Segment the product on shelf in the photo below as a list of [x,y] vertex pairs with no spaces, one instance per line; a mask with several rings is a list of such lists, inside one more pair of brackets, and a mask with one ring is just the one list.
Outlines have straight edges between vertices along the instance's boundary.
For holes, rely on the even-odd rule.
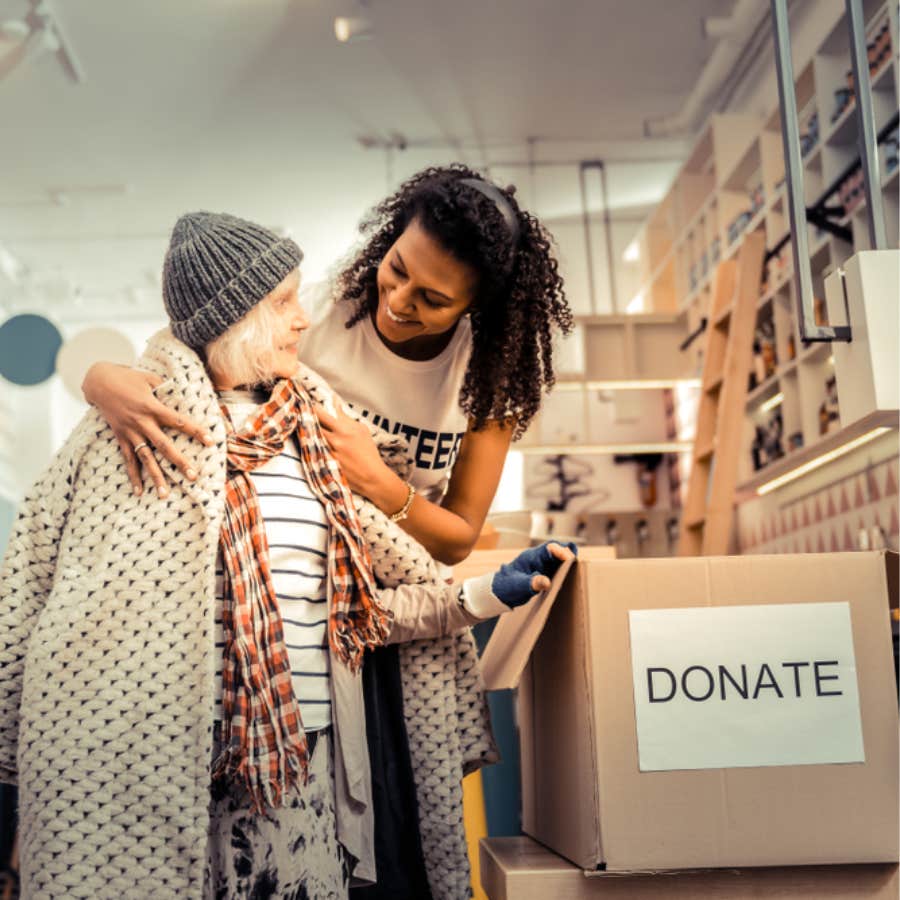
[[864,175],[861,167],[857,167],[851,174],[847,176],[841,184],[838,190],[841,203],[843,207],[845,215],[848,215],[856,209],[863,200],[865,195],[864,184]]
[[777,355],[775,348],[774,324],[771,318],[762,322],[757,330],[754,345],[754,364],[755,370],[757,365],[757,355],[755,351],[757,344],[759,347],[759,355],[762,367],[760,381],[764,380],[774,375],[778,364]]
[[845,87],[841,87],[834,92],[834,109],[831,116],[831,122],[834,123],[843,113],[853,98],[852,90]]
[[801,431],[797,431],[788,436],[788,441],[789,451],[797,450],[802,448],[804,444],[803,435]]
[[828,317],[826,304],[824,298],[816,296],[814,299],[814,321],[817,326],[824,326],[828,324]]
[[835,376],[831,375],[825,382],[825,398],[819,408],[819,420],[820,434],[824,435],[837,430],[839,426],[839,412],[837,388]]
[[752,214],[750,210],[744,210],[736,216],[728,226],[728,241],[729,245],[733,245],[738,239],[746,228],[752,218]]
[[879,71],[886,60],[890,57],[891,49],[891,43],[889,25],[885,20],[878,31],[874,32],[874,36],[871,41],[867,44],[867,50],[869,71],[872,76]]
[[754,439],[751,445],[751,455],[754,472],[758,471],[773,461],[784,456],[782,439],[783,431],[783,420],[781,410],[777,408],[767,423],[755,425]]
[[751,216],[756,214],[763,206],[765,201],[765,195],[762,183],[760,183],[750,191],[749,195],[750,203],[750,212]]
[[796,357],[796,344],[795,339],[793,333],[788,336],[787,343],[787,357],[788,361],[793,361]]
[[716,264],[720,258],[720,241],[719,237],[715,237],[710,246],[710,257],[713,264]]
[[766,442],[765,447],[768,460],[771,461],[784,456],[784,452],[782,443],[783,429],[783,420],[781,411],[778,408],[773,414],[766,427]]
[[800,133],[800,140],[801,154],[804,158],[813,150],[818,143],[819,137],[819,128],[818,113],[814,111],[808,122],[806,131]]
[[900,146],[900,136],[896,128],[891,134],[886,137],[883,143],[884,151],[884,169],[886,175],[894,171],[898,165],[898,146]]
[[756,473],[767,464],[768,460],[765,454],[765,429],[758,424],[755,429],[755,435],[753,443],[751,445],[751,454],[753,469]]
[[749,375],[748,390],[751,391],[758,387],[765,379],[765,366],[763,358],[761,342],[757,336],[753,343],[753,350],[752,369]]

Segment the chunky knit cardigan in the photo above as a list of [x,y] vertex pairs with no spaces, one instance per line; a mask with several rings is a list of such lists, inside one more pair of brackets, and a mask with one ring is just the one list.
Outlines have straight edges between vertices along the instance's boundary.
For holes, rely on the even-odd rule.
[[[94,410],[89,411],[23,502],[0,574],[0,780],[20,783],[20,855],[29,896],[53,898],[199,898],[202,891],[208,811],[215,658],[213,645],[214,567],[222,516],[225,475],[224,431],[216,395],[198,357],[166,330],[153,337],[140,364],[166,379],[156,393],[166,403],[209,427],[217,443],[196,455],[198,478],[192,484],[170,471],[175,487],[164,501],[149,491],[133,496],[113,434]],[[454,900],[470,895],[461,816],[460,774],[496,758],[471,635],[465,631],[451,637],[415,642],[402,650],[405,709],[415,770],[426,867],[435,898]],[[404,582],[433,583],[438,575],[424,549],[361,497],[358,505],[377,576],[385,588]],[[402,472],[405,457],[400,443],[383,436],[385,458]],[[299,381],[321,400],[328,388],[307,369]]]

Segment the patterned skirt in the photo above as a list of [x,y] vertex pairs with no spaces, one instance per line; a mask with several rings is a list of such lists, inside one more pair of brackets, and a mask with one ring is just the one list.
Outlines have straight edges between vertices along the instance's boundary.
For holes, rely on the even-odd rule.
[[[239,898],[291,900],[343,900],[348,896],[349,871],[345,854],[336,837],[332,730],[319,731],[310,759],[308,784],[297,789],[285,807],[259,814],[251,810],[249,797],[243,786],[230,782],[214,783],[210,806],[210,822],[203,900],[235,900]],[[216,756],[221,747],[215,741]]]

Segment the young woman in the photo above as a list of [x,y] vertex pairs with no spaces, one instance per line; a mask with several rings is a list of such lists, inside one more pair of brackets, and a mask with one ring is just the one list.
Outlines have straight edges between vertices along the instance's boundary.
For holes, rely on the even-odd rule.
[[[462,165],[422,170],[375,208],[361,224],[362,246],[347,262],[334,281],[307,300],[313,319],[303,341],[303,356],[362,418],[408,440],[416,464],[406,480],[384,464],[365,425],[337,411],[318,410],[325,435],[352,488],[366,496],[439,560],[450,565],[466,557],[479,534],[495,492],[511,440],[524,431],[554,379],[552,349],[555,331],[568,332],[572,322],[547,232],[537,219],[519,208],[511,190],[503,190]],[[416,835],[414,825],[429,802],[416,763],[430,742],[418,738],[402,699],[415,685],[409,658],[414,647],[378,649],[365,667],[367,717],[375,781],[379,870],[395,873],[386,897],[419,899],[426,896],[419,844],[424,840],[426,864],[431,850],[453,840],[458,868],[466,866],[464,841],[423,824],[424,836]],[[166,458],[191,478],[191,456],[180,452],[162,428],[172,427],[198,437],[204,429],[168,408],[152,392],[158,381],[149,373],[98,364],[85,379],[85,395],[116,433],[135,490],[142,490],[138,459],[162,496],[168,491],[160,462]],[[446,867],[429,879],[434,895],[436,881],[446,882]],[[412,758],[404,735],[411,730]],[[456,785],[453,804],[462,797]]]
[[[176,414],[199,420],[215,441],[197,457],[195,479],[178,478],[165,503],[134,494],[112,451],[113,434],[94,411],[89,412],[24,502],[0,574],[0,779],[19,782],[22,874],[24,895],[88,897],[341,897],[349,878],[374,879],[372,810],[360,671],[366,650],[388,642],[445,634],[526,601],[571,552],[555,545],[527,552],[500,572],[455,588],[441,584],[428,555],[367,501],[352,497],[312,410],[333,403],[327,385],[297,362],[297,343],[308,322],[297,298],[301,252],[293,242],[233,216],[198,213],[182,217],[175,226],[164,269],[164,297],[172,328],[154,336],[142,360]],[[400,441],[375,435],[383,451],[397,464]],[[398,571],[418,585],[399,584]]]

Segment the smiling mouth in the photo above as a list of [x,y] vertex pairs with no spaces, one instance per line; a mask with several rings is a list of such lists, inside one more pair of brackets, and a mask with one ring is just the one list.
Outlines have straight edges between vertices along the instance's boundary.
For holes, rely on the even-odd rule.
[[415,321],[402,318],[393,313],[388,304],[385,302],[385,311],[388,318],[395,323],[406,325],[417,324]]

